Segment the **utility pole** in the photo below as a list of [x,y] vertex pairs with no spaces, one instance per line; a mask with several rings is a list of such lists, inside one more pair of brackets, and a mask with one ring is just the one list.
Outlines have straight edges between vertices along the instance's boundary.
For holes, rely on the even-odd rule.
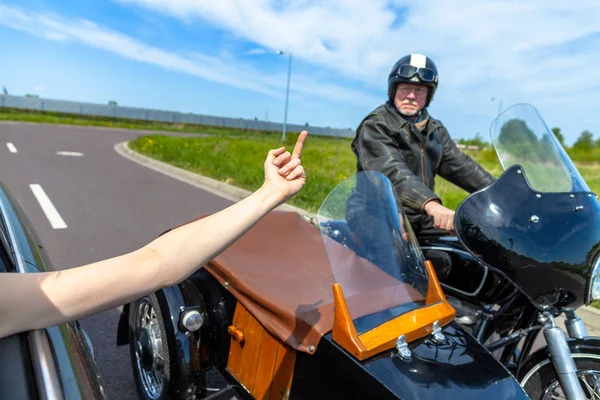
[[285,142],[286,134],[287,117],[288,109],[289,95],[290,81],[291,73],[292,57],[292,53],[290,52],[286,53],[282,51],[278,51],[277,54],[280,55],[288,54],[289,56],[288,71],[287,80],[286,99],[285,104],[284,121],[282,135],[282,141]]

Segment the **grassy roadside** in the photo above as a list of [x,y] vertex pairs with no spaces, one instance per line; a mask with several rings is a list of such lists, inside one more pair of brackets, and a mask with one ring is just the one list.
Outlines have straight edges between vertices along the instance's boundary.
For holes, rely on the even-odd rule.
[[275,136],[279,135],[279,132],[271,132],[248,130],[236,128],[227,128],[211,126],[176,123],[157,122],[129,119],[115,118],[53,112],[33,111],[0,107],[0,121],[13,121],[84,126],[89,126],[126,129],[185,133],[195,133],[219,135],[252,136],[260,135]]
[[[227,137],[211,137],[199,138],[167,137],[160,135],[152,135],[138,138],[130,144],[131,148],[143,154],[194,172],[249,190],[256,190],[262,182],[263,176],[262,164],[268,150],[280,146],[281,142],[278,136],[260,136],[250,139]],[[313,212],[317,211],[321,203],[334,186],[356,172],[356,159],[350,148],[351,138],[330,138],[318,136],[309,136],[302,158],[309,179],[305,188],[289,203]],[[466,197],[467,193],[454,185],[438,177],[436,191],[447,206],[454,209]],[[502,170],[493,149],[479,151],[468,151],[467,153],[495,176],[499,176]],[[597,193],[600,191],[600,164],[576,162],[578,168],[592,190]],[[298,134],[289,134],[286,139],[286,146],[291,150]]]
[[[256,190],[262,183],[264,178],[263,167],[264,160],[268,151],[281,146],[281,139],[277,137],[258,137],[251,139],[245,139],[222,136],[198,138],[168,137],[160,135],[152,135],[139,138],[129,143],[131,148],[143,154],[185,169],[249,190]],[[331,138],[316,136],[309,136],[302,158],[309,179],[304,189],[289,202],[294,205],[310,211],[315,212],[331,188],[355,171],[355,161],[350,149],[350,138]],[[298,135],[291,133],[286,136],[286,147],[291,151]]]
[[[256,190],[263,181],[262,164],[268,150],[282,145],[280,139],[273,137],[259,137],[252,139],[245,139],[226,137],[185,138],[152,135],[139,138],[129,144],[131,148],[143,154],[191,171],[249,190]],[[351,138],[330,138],[318,136],[309,136],[302,158],[309,179],[304,189],[296,196],[290,200],[291,204],[311,211],[316,212],[324,199],[334,186],[356,172],[356,159],[350,148]],[[437,191],[448,206],[454,208],[465,198],[466,192],[440,178],[438,182]],[[502,170],[494,154],[489,151],[478,156],[480,162],[497,177]],[[291,149],[298,134],[288,134],[285,146]]]

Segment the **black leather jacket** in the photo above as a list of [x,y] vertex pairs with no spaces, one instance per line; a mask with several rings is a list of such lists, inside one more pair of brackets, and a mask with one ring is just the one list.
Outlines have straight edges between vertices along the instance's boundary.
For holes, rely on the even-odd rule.
[[397,199],[402,205],[413,228],[417,231],[432,227],[432,218],[426,215],[423,210],[425,203],[433,199],[441,200],[435,193],[435,174],[439,175],[470,193],[485,187],[492,183],[495,179],[477,163],[458,149],[441,122],[430,117],[423,131],[419,132],[412,123],[403,118],[393,105],[388,102],[373,110],[361,123],[352,142],[352,149],[357,158],[357,170],[375,170],[383,173],[390,179],[395,189]]

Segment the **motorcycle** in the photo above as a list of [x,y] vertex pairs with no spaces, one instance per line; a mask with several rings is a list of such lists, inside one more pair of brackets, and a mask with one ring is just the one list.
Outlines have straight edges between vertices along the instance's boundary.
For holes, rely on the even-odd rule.
[[[508,368],[532,399],[600,399],[600,338],[588,337],[585,326],[574,310],[600,297],[600,218],[598,197],[593,194],[560,144],[544,123],[536,109],[529,105],[521,104],[509,108],[495,120],[491,127],[492,142],[504,170],[502,176],[492,185],[467,197],[457,208],[455,216],[455,235],[439,232],[426,233],[418,238],[422,249],[433,258],[441,285],[457,312],[457,320]],[[543,348],[532,352],[534,343],[541,332],[547,343]],[[554,320],[564,314],[568,340]]]
[[[181,284],[167,288],[128,305],[121,329],[130,344],[132,363],[140,396],[144,399],[181,398],[187,399],[212,398],[305,399],[336,398],[420,399],[449,398],[476,399],[483,397],[498,399],[526,399],[526,394],[508,370],[454,320],[455,311],[446,300],[430,263],[425,260],[403,211],[398,212],[390,181],[379,172],[363,172],[340,183],[325,199],[318,214],[318,229],[294,212],[271,212],[229,248]],[[214,366],[225,380],[225,386],[216,388],[204,374]]]
[[[118,344],[129,344],[139,398],[156,400],[170,397],[183,399],[247,397],[258,398],[388,398],[392,399],[479,398],[510,399],[549,398],[562,388],[571,400],[597,393],[596,373],[599,339],[587,338],[584,325],[575,316],[573,308],[600,297],[600,282],[594,283],[597,235],[594,230],[598,200],[581,186],[585,184],[564,153],[549,138],[536,142],[546,157],[540,169],[508,165],[516,159],[504,156],[507,170],[493,185],[468,197],[456,211],[456,236],[442,235],[416,238],[402,209],[398,209],[391,183],[382,173],[364,171],[338,184],[324,201],[313,224],[294,212],[272,212],[240,238],[237,242],[182,283],[161,290],[125,306],[119,323]],[[554,177],[562,170],[571,181],[571,191],[555,194],[531,188],[536,172]],[[505,124],[497,119],[500,148],[513,149],[520,140],[503,126],[532,126],[532,119],[508,118]],[[567,312],[570,337],[567,341],[553,321],[560,312]],[[533,338],[542,330],[550,346],[532,353]],[[448,257],[439,259],[428,261],[426,254],[444,254]],[[555,149],[561,158],[553,158],[549,149]]]

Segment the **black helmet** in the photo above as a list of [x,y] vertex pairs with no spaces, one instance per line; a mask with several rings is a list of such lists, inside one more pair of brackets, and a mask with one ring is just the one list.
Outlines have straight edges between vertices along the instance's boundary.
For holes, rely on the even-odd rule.
[[397,85],[402,82],[422,84],[428,86],[429,90],[427,98],[426,107],[430,104],[438,83],[438,71],[434,62],[429,58],[420,54],[411,54],[401,58],[396,62],[389,75],[388,80],[388,97],[391,104],[394,104],[394,99]]

